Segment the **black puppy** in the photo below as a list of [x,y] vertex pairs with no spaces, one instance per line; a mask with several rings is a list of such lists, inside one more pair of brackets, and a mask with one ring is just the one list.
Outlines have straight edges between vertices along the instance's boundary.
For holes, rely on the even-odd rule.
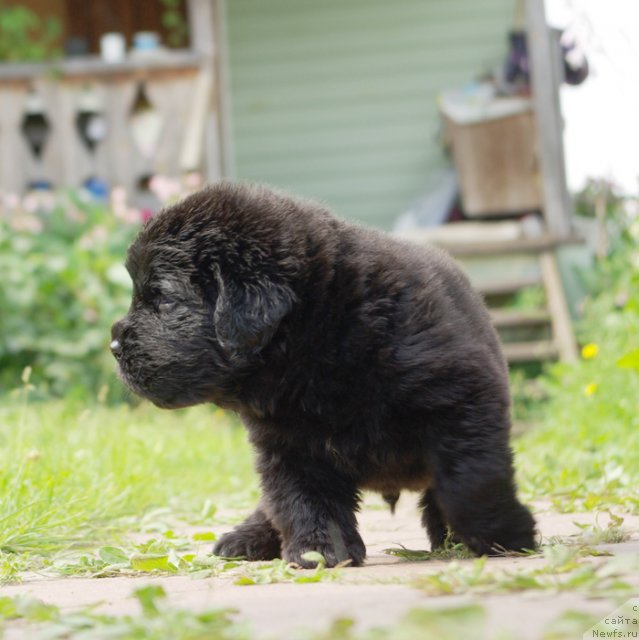
[[348,560],[358,566],[365,559],[365,547],[357,529],[356,514],[361,488],[380,492],[392,506],[403,488],[421,492],[422,521],[434,548],[442,544],[449,530],[478,554],[535,547],[532,514],[516,499],[510,438],[508,372],[485,306],[455,263],[440,250],[405,245],[383,234],[341,222],[316,203],[294,199],[265,188],[221,182],[159,213],[144,227],[128,252],[127,267],[135,284],[130,312],[113,326],[111,346],[125,384],[160,407],[173,408],[208,402],[239,412],[256,450],[263,497],[257,509],[245,522],[219,540],[216,554],[259,560],[280,557],[308,566],[301,556],[310,549],[322,553],[329,566]]

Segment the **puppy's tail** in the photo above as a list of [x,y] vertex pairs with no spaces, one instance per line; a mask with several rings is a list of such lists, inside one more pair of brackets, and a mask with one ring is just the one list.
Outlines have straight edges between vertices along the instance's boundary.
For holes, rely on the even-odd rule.
[[395,508],[400,496],[400,492],[386,493],[382,494],[383,500],[389,505],[392,516],[395,512]]

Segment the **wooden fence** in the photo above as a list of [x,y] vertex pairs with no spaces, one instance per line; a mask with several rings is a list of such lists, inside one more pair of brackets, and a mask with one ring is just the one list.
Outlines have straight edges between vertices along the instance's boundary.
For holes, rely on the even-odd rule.
[[[118,64],[107,64],[98,58],[85,58],[44,65],[24,64],[0,65],[0,191],[20,193],[33,181],[46,181],[57,187],[77,186],[94,175],[109,185],[135,189],[146,174],[179,175],[185,171],[200,170],[209,178],[215,178],[219,170],[219,151],[210,143],[212,136],[205,130],[215,124],[210,112],[214,107],[213,75],[197,52],[170,52],[154,59],[130,59]],[[40,159],[29,141],[30,134],[43,141]]]

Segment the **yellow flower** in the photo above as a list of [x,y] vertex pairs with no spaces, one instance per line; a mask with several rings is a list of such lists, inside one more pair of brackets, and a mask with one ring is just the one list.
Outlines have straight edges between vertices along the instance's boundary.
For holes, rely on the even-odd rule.
[[584,395],[588,397],[592,396],[596,392],[598,387],[597,383],[593,382],[592,382],[585,386],[583,391]]
[[587,343],[582,349],[581,353],[583,358],[587,360],[594,359],[598,355],[599,349],[598,345],[594,343]]

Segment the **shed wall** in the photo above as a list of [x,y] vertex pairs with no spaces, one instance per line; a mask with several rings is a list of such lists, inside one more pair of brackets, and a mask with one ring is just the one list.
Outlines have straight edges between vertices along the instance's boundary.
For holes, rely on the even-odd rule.
[[514,0],[321,0],[227,0],[224,6],[232,173],[238,178],[264,182],[325,202],[341,216],[385,228],[429,188],[439,169],[446,163],[438,138],[440,124],[435,100],[442,89],[460,87],[503,62],[508,31],[513,22]]

